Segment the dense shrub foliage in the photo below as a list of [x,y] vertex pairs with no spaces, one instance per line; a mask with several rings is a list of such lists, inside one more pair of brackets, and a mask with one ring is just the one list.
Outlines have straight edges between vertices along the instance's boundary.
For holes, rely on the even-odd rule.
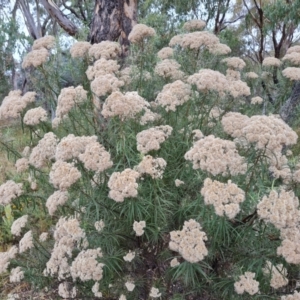
[[[1,119],[18,119],[29,142],[24,149],[16,149],[2,137],[1,143],[16,164],[0,187],[0,202],[10,234],[11,245],[0,254],[0,273],[12,283],[29,282],[37,289],[49,288],[56,289],[60,298],[74,299],[261,299],[298,299],[300,251],[300,215],[299,200],[300,166],[296,132],[277,115],[300,72],[293,64],[300,56],[299,48],[295,47],[281,60],[270,57],[254,69],[249,61],[230,56],[230,48],[205,29],[205,22],[197,20],[184,24],[182,33],[172,37],[168,47],[156,50],[155,30],[144,25],[137,25],[129,36],[132,43],[130,57],[120,61],[120,44],[106,41],[92,46],[86,42],[77,42],[71,48],[69,57],[64,59],[54,38],[48,36],[35,42],[33,49],[24,59],[23,66],[30,74],[37,90],[23,94],[19,91],[12,91],[4,99],[0,109]],[[67,72],[72,85],[61,82]]]

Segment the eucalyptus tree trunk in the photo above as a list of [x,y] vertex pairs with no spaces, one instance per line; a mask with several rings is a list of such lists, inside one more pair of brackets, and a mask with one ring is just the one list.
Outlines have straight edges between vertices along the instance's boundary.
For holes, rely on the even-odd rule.
[[294,120],[295,116],[296,109],[299,107],[300,101],[300,82],[298,81],[297,80],[294,84],[291,95],[286,101],[280,110],[280,115],[283,120],[290,125],[291,125]]
[[89,39],[92,44],[107,40],[112,41],[118,41],[121,43],[123,51],[123,56],[127,55],[129,43],[128,36],[133,27],[137,22],[137,10],[138,0],[95,0],[95,4],[93,16],[90,29]]

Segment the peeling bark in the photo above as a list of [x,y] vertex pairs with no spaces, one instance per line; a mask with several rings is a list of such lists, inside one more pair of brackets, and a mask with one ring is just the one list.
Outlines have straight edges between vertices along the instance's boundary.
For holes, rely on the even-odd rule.
[[128,36],[133,27],[137,22],[137,0],[95,0],[95,4],[93,18],[91,23],[89,39],[92,44],[107,40],[112,41],[119,41],[122,46],[124,57],[127,53],[129,44]]

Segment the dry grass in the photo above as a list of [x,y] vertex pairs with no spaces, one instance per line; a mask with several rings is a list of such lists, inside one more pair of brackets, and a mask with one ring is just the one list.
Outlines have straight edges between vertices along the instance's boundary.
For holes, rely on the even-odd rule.
[[24,148],[28,144],[30,137],[28,132],[21,129],[18,122],[17,124],[12,122],[8,123],[0,120],[0,143],[1,141],[0,148],[0,184],[7,180],[7,174],[13,175],[15,173],[15,169],[14,165],[16,158],[13,154],[9,152],[8,148],[13,148],[18,151],[22,152]]
[[24,282],[16,284],[10,283],[9,281],[9,277],[7,274],[4,278],[4,276],[0,278],[0,286],[2,286],[0,295],[1,299],[6,299],[7,295],[10,294],[17,294],[19,298],[17,299],[20,300],[55,300],[60,299],[57,295],[57,290],[53,289],[46,290],[42,291],[34,291],[29,283]]

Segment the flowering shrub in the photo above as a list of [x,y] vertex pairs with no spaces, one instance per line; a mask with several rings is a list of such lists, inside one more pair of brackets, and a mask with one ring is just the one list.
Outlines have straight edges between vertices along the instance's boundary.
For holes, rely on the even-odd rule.
[[[72,86],[65,87],[54,86],[51,65],[59,54],[50,54],[55,41],[49,37],[36,43],[31,53],[24,58],[23,67],[36,67],[35,76],[43,77],[36,91],[22,95],[20,91],[11,91],[0,107],[0,117],[20,120],[26,135],[30,136],[30,142],[24,149],[15,149],[1,138],[15,164],[15,169],[0,186],[0,207],[16,206],[11,222],[12,245],[0,253],[0,274],[14,285],[25,280],[39,289],[53,288],[62,299],[78,298],[127,299],[294,299],[298,297],[300,253],[300,215],[299,200],[300,165],[298,153],[293,150],[298,137],[295,131],[274,113],[279,113],[268,101],[269,94],[257,82],[269,77],[260,70],[250,71],[250,63],[245,59],[227,56],[231,49],[211,33],[203,30],[206,23],[200,20],[183,25],[184,33],[171,38],[169,45],[153,54],[155,30],[146,26],[136,25],[129,37],[132,43],[129,67],[121,67],[119,59],[121,49],[118,43],[105,41],[94,45],[83,42],[75,43],[70,50],[70,65],[81,66],[72,75],[82,79]],[[291,82],[299,77],[299,69],[287,66],[271,57],[265,59],[261,67],[276,72],[282,84],[276,95],[290,92]],[[40,104],[39,99],[51,95],[52,117]],[[289,55],[283,61],[296,63],[296,58]]]

